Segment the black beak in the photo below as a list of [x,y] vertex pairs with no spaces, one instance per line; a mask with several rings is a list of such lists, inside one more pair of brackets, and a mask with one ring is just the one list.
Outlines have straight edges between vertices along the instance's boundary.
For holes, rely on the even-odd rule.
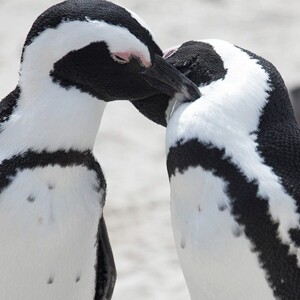
[[201,94],[197,86],[179,71],[160,56],[156,54],[155,59],[153,65],[146,70],[142,74],[147,82],[154,88],[164,94],[168,95],[172,97],[179,92],[184,97],[183,102],[188,102],[193,101],[199,98]]

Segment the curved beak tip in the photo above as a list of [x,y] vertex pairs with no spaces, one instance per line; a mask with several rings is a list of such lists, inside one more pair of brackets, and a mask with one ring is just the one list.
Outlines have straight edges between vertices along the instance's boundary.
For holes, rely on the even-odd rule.
[[156,54],[154,64],[142,73],[147,83],[161,93],[168,94],[171,98],[176,94],[180,94],[183,96],[182,102],[191,102],[199,98],[201,94],[197,86],[190,80],[174,67],[170,64],[164,59]]
[[201,97],[201,93],[197,86],[193,83],[193,85],[187,85],[183,86],[182,91],[182,93],[184,97],[183,102],[191,102],[196,100],[200,98]]

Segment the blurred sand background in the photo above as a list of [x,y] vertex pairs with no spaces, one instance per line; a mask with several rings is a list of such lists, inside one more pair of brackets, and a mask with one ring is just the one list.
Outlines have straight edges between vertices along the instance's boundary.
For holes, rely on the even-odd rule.
[[[105,215],[118,271],[118,278],[113,299],[120,300],[152,299],[166,300],[170,299],[175,300],[190,299],[178,263],[171,230],[169,207],[169,189],[164,156],[164,129],[143,118],[128,102],[115,102],[107,106],[95,147],[95,153],[103,168],[108,184],[108,194]],[[166,48],[191,39],[217,38],[224,39],[250,50],[268,59],[279,69],[289,88],[300,85],[300,0],[283,1],[279,0],[149,0],[116,0],[115,3],[125,6],[139,14],[152,29],[160,46]],[[26,35],[36,17],[51,5],[60,2],[53,0],[0,0],[0,100],[17,85],[20,52]]]

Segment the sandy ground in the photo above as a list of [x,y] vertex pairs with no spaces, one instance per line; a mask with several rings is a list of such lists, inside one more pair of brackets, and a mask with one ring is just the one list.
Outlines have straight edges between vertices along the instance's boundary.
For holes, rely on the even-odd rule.
[[[164,129],[143,118],[129,103],[117,102],[108,105],[95,146],[95,152],[104,170],[108,183],[108,196],[105,214],[118,270],[118,279],[113,299],[173,300],[190,299],[178,263],[170,223],[168,182],[164,159]],[[283,1],[277,0],[164,0],[116,0],[115,2],[136,11],[150,26],[162,48],[170,47],[191,39],[218,38],[227,40],[261,55],[273,62],[280,71],[289,88],[300,84],[300,2],[296,0]],[[13,89],[17,82],[20,52],[26,35],[34,19],[45,9],[58,1],[50,0],[0,0],[0,99]]]

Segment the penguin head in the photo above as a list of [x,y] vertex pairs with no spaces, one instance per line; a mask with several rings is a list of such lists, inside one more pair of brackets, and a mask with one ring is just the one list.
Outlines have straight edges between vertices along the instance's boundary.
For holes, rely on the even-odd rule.
[[[227,73],[221,58],[215,51],[211,44],[206,42],[188,41],[179,46],[176,46],[165,50],[163,55],[164,59],[182,73],[199,87],[207,86],[213,82],[223,78]],[[171,110],[177,100],[176,97],[170,97],[163,94],[153,96],[150,100],[148,99],[143,99],[132,104],[149,119],[163,126],[167,126],[167,120]],[[191,101],[196,99],[190,99]]]
[[[213,40],[189,41],[179,46],[173,47],[164,51],[164,58],[173,66],[198,86],[202,96],[198,101],[218,98],[219,102],[214,105],[224,109],[224,113],[232,114],[235,117],[245,115],[250,116],[249,112],[253,110],[253,115],[259,115],[262,108],[269,100],[275,98],[271,95],[276,94],[281,99],[269,105],[272,117],[271,122],[276,119],[290,118],[290,106],[288,94],[284,83],[277,69],[269,62],[263,58],[247,50],[243,49],[225,41],[211,39]],[[175,98],[160,94],[152,97],[151,101],[146,99],[133,103],[137,109],[149,119],[161,125],[166,126],[170,112],[174,107]],[[236,113],[240,110],[240,114]],[[233,101],[226,101],[229,99]]]
[[51,82],[67,89],[74,88],[105,101],[119,100],[124,99],[133,100],[142,99],[160,93],[171,96],[177,93],[181,93],[186,97],[196,98],[199,92],[194,84],[174,68],[161,58],[162,52],[154,40],[150,31],[143,21],[135,14],[124,8],[105,0],[68,0],[50,8],[37,18],[28,35],[23,49],[20,76],[20,84],[29,86],[34,81],[36,86]]
[[177,69],[190,79],[199,87],[207,86],[213,82],[224,78],[227,72],[224,66],[224,63],[221,57],[216,51],[212,45],[208,42],[196,41],[188,41],[180,46],[171,48],[164,51],[164,58]]
[[[199,87],[209,84],[219,79],[224,78],[226,71],[224,68],[223,62],[219,55],[214,50],[212,46],[208,43],[193,41],[188,41],[179,46],[172,47],[164,51],[164,59],[191,80]],[[145,99],[132,103],[141,113],[154,122],[163,126],[167,125],[168,116],[177,99],[163,94],[153,96],[149,99]]]

